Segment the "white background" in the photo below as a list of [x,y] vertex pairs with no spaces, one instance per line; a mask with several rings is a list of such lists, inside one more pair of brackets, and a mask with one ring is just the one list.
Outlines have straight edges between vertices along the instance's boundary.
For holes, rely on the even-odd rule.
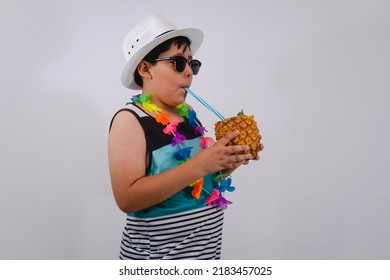
[[[117,259],[121,234],[125,219],[113,200],[108,171],[106,143],[109,123],[113,114],[137,92],[125,89],[119,82],[124,60],[122,53],[122,42],[129,29],[152,12],[160,12],[168,17],[179,27],[198,27],[205,32],[204,44],[195,56],[204,63],[191,88],[226,116],[233,116],[243,107],[248,114],[253,113],[261,129],[265,148],[260,160],[238,170],[232,179],[237,190],[227,197],[235,202],[226,212],[223,246],[223,259],[390,259],[390,129],[389,125],[390,55],[390,2],[377,0],[363,1],[264,0],[242,1],[82,1],[2,1],[0,5],[0,130],[0,259]],[[219,119],[190,97],[188,102],[197,108],[198,115],[213,136],[213,124]]]

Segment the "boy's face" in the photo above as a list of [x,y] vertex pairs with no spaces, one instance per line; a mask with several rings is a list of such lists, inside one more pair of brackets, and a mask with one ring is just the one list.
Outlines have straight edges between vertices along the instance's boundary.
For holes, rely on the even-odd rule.
[[[168,60],[164,61],[159,61],[150,67],[150,71],[152,79],[146,81],[144,88],[144,92],[151,93],[155,95],[162,103],[171,106],[175,106],[184,102],[187,94],[185,88],[190,86],[192,82],[193,74],[191,67],[187,64],[186,65],[184,71],[180,72],[176,71],[175,66],[175,62],[172,60]],[[193,58],[190,50],[187,45],[183,45],[179,48],[174,43],[169,50],[161,54],[158,58],[163,58],[175,56],[182,56],[189,61]]]

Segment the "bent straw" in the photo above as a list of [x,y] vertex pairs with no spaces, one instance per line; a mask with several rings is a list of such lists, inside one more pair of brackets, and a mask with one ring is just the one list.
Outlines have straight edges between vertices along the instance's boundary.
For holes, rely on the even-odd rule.
[[208,109],[213,112],[216,116],[222,120],[226,119],[216,110],[204,100],[187,87],[187,88],[184,89],[189,93],[203,105]]

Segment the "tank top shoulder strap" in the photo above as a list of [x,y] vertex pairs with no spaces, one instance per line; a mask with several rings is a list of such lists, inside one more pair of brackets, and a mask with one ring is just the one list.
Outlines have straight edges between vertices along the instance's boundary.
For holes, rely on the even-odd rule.
[[149,115],[133,103],[129,103],[131,104],[127,104],[128,107],[123,108],[117,111],[112,118],[110,123],[109,130],[110,131],[114,120],[115,118],[118,114],[119,113],[123,111],[127,111],[133,114],[137,119],[141,125],[142,126],[141,118],[146,117],[150,116]]
[[128,103],[127,105],[128,107],[123,109],[127,109],[132,111],[138,115],[138,116],[142,118],[143,117],[149,117],[149,115],[142,109],[133,103]]

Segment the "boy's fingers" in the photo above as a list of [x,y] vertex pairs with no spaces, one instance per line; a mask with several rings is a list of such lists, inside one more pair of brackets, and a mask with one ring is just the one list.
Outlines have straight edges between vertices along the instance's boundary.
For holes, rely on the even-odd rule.
[[240,131],[236,130],[235,131],[228,133],[217,142],[219,142],[223,145],[225,146],[239,134],[239,132]]

